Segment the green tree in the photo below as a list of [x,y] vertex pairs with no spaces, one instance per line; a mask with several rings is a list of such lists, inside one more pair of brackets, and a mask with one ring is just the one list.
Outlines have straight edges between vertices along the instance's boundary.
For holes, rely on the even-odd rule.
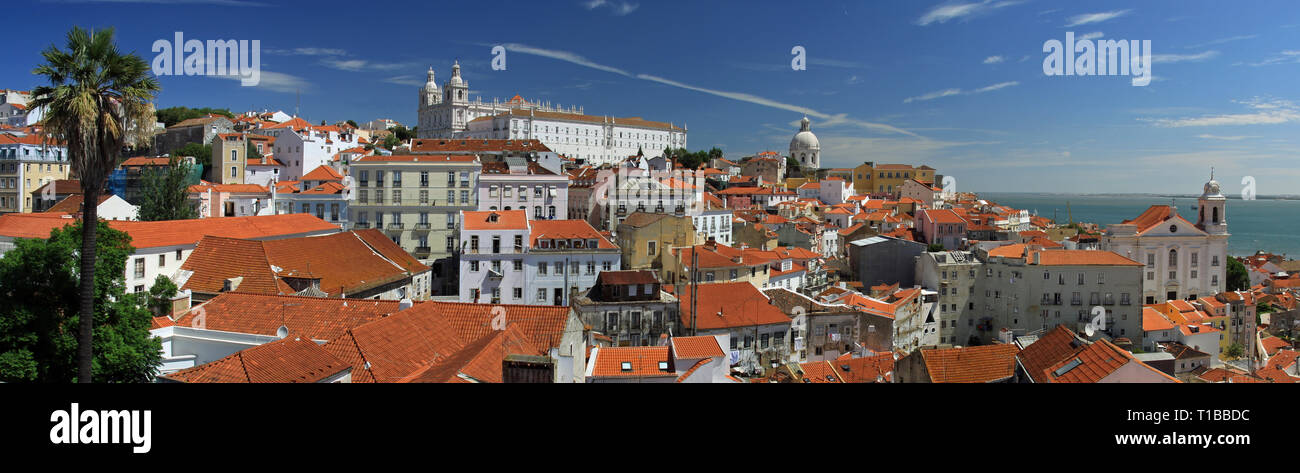
[[1227,257],[1227,277],[1226,286],[1228,291],[1247,290],[1251,287],[1248,274],[1244,264],[1235,258]]
[[194,157],[196,163],[200,164],[207,168],[211,168],[212,146],[199,143],[187,143],[182,147],[171,152],[171,156],[180,157]]
[[[121,151],[129,145],[146,146],[155,118],[152,101],[160,86],[149,73],[150,65],[136,54],[121,54],[115,45],[113,28],[92,32],[74,26],[67,36],[66,51],[52,45],[42,52],[45,62],[32,71],[48,80],[50,85],[41,85],[32,90],[33,100],[28,107],[46,109],[41,122],[46,133],[56,140],[65,143],[69,152],[72,175],[78,176],[83,194],[83,217],[85,222],[97,222],[97,206],[110,172],[117,166]],[[97,306],[95,277],[80,279],[77,367],[77,381],[91,383],[94,366],[93,331]],[[97,224],[82,225],[80,275],[96,275]]]
[[248,160],[259,160],[263,158],[263,154],[259,152],[250,140],[246,145],[246,155]]
[[1237,359],[1244,355],[1244,347],[1239,343],[1233,343],[1227,347],[1224,353],[1225,356],[1230,359]]
[[787,157],[787,161],[786,174],[784,177],[788,178],[792,176],[796,176],[800,175],[801,166],[798,160],[792,157]]
[[[82,248],[83,224],[79,222],[52,231],[48,239],[16,239],[14,248],[0,257],[0,305],[0,380],[7,382],[62,382],[87,381],[90,377],[79,373],[79,343],[76,327],[80,326],[78,293],[80,285],[88,283],[93,287],[93,341],[92,376],[98,382],[148,382],[153,380],[156,368],[161,362],[161,342],[150,334],[151,314],[139,295],[125,293],[125,263],[134,251],[127,233],[109,228],[106,222],[97,223],[95,256],[99,260],[92,272],[79,272],[79,254],[86,254]],[[89,274],[93,277],[79,278],[79,274]]]
[[184,220],[198,218],[199,216],[194,204],[189,200],[188,191],[189,186],[197,183],[191,181],[193,166],[186,161],[174,156],[170,159],[168,168],[152,169],[145,172],[142,181],[141,198],[137,218],[142,221]]
[[393,133],[393,134],[399,142],[404,142],[410,140],[416,136],[413,131],[401,125],[397,125],[390,129]]
[[179,291],[177,285],[169,278],[161,274],[156,277],[154,284],[150,287],[145,304],[154,316],[166,316],[170,314],[171,310],[171,301]]
[[162,122],[165,126],[169,127],[175,124],[188,119],[205,117],[210,114],[215,114],[224,116],[230,119],[234,119],[235,115],[227,109],[207,108],[190,108],[181,106],[157,110],[155,114],[157,121]]
[[928,245],[927,250],[929,252],[938,252],[946,250],[942,243],[932,243]]
[[397,134],[389,134],[384,138],[383,142],[383,146],[390,151],[401,144],[401,140],[395,136]]
[[350,120],[346,120],[346,123],[352,127],[355,128],[359,128],[358,124],[353,120],[349,119]]

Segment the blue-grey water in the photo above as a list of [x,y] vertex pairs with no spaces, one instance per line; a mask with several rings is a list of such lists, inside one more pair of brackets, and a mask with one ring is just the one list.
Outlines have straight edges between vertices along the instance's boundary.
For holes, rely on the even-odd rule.
[[[1249,201],[1229,198],[1226,211],[1229,234],[1228,253],[1233,256],[1247,256],[1259,250],[1286,255],[1290,258],[1300,258],[1300,200],[1257,199]],[[1074,221],[1097,223],[1103,227],[1137,217],[1151,205],[1169,205],[1172,198],[1149,195],[1128,195],[1122,196],[1025,193],[979,193],[981,198],[1014,208],[1025,209],[1042,217],[1053,218],[1055,212],[1056,221],[1062,224],[1068,223],[1067,202]],[[1195,197],[1181,197],[1172,199],[1179,215],[1195,224],[1198,214],[1193,209],[1197,202]]]

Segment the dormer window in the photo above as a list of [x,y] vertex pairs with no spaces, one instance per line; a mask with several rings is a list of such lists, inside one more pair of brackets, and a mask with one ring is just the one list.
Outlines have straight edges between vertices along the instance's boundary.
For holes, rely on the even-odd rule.
[[499,218],[499,215],[495,213],[491,213],[488,217],[488,222],[490,223],[494,223],[498,222]]
[[620,365],[622,371],[627,372],[632,371],[632,366],[630,362],[621,362]]

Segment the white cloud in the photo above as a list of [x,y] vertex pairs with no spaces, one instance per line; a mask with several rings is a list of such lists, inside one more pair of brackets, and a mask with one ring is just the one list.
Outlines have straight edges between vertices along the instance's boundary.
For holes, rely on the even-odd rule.
[[410,75],[402,75],[387,78],[382,80],[382,82],[408,86],[420,87],[424,85],[426,79],[425,79]]
[[1300,63],[1300,50],[1285,50],[1276,55],[1256,63],[1250,63],[1251,66],[1261,66],[1281,64]]
[[1103,32],[1097,31],[1099,32],[1093,32],[1087,33],[1079,37],[1078,40],[1090,40],[1100,38],[1104,36]]
[[935,23],[945,23],[951,20],[962,19],[963,21],[973,17],[986,14],[996,9],[1023,3],[1019,1],[1007,0],[995,2],[991,0],[985,0],[981,2],[963,3],[952,1],[933,7],[917,20],[916,25],[925,26]]
[[304,47],[306,48],[282,49],[269,49],[265,51],[267,54],[278,55],[291,55],[314,56],[343,56],[347,55],[347,51],[340,49],[324,48]]
[[1258,138],[1258,136],[1239,135],[1229,136],[1224,136],[1208,134],[1201,134],[1196,137],[1203,139],[1217,140],[1228,141],[1238,141],[1253,138]]
[[1215,57],[1219,54],[1217,50],[1211,50],[1196,54],[1181,55],[1177,54],[1155,54],[1151,56],[1152,63],[1167,63],[1190,62],[1201,61]]
[[630,2],[622,1],[591,0],[584,3],[584,6],[589,10],[593,10],[598,8],[607,6],[611,8],[613,14],[617,16],[624,16],[633,12],[639,8],[639,4]]
[[[257,86],[249,86],[277,92],[292,93],[300,91],[308,91],[313,89],[313,85],[302,78],[287,74],[264,70],[260,71],[260,80]],[[243,78],[238,75],[214,75],[209,77],[231,80],[240,80]]]
[[341,70],[354,72],[365,70],[391,71],[405,68],[414,67],[417,63],[376,63],[360,59],[325,59],[321,63],[328,67]]
[[1007,81],[968,91],[958,88],[951,88],[928,93],[918,96],[905,98],[903,103],[910,103],[916,101],[926,101],[946,97],[960,95],[970,95],[988,92],[1019,85],[1019,81]]
[[1070,17],[1065,27],[1070,27],[1088,24],[1099,23],[1123,16],[1132,11],[1130,8],[1123,10],[1119,10],[1104,12],[1083,14]]
[[876,131],[921,137],[914,133],[891,125],[871,122],[850,118],[845,114],[832,114],[820,112],[809,108],[777,101],[746,93],[717,90],[692,85],[648,74],[634,74],[622,69],[594,62],[580,55],[567,51],[543,49],[515,43],[503,44],[508,51],[551,58],[598,70],[647,81],[749,103],[803,114],[825,120],[820,126],[850,125]]
[[983,64],[998,64],[1004,62],[1005,59],[999,55],[989,56],[983,60]]
[[1300,108],[1290,101],[1282,100],[1265,100],[1257,97],[1249,100],[1235,101],[1255,111],[1250,113],[1207,115],[1196,117],[1152,119],[1138,119],[1163,127],[1226,126],[1279,124],[1300,121]]
[[1258,34],[1254,34],[1250,35],[1242,35],[1223,38],[1199,44],[1188,46],[1185,47],[1188,49],[1195,49],[1208,46],[1226,43],[1230,42],[1255,38],[1259,36]]

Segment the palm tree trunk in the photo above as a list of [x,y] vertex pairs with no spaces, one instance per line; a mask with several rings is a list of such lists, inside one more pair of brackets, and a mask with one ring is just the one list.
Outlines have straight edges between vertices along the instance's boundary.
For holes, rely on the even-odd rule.
[[78,338],[78,383],[92,383],[92,365],[93,355],[92,342],[95,290],[96,239],[97,235],[97,205],[100,190],[94,188],[84,189],[82,215],[83,229],[81,253],[80,280],[80,312]]

